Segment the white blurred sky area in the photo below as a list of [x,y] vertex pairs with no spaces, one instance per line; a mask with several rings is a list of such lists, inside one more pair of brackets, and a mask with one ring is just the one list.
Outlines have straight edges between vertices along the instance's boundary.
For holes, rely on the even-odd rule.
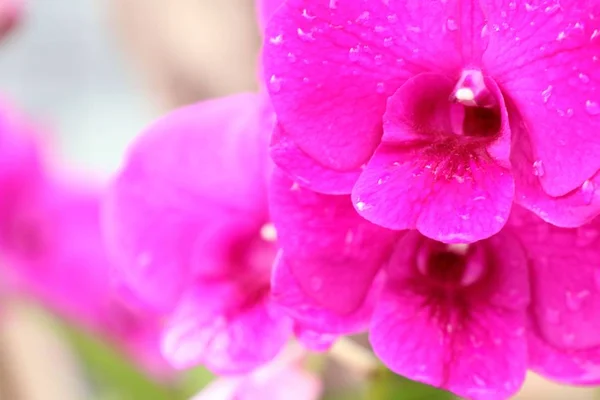
[[130,141],[153,117],[153,111],[139,86],[140,80],[131,75],[133,71],[128,68],[117,44],[117,38],[110,30],[107,13],[106,0],[77,0],[69,1],[47,0],[27,0],[27,8],[24,23],[0,48],[0,95],[6,97],[57,135],[61,157],[73,168],[106,176],[118,168],[125,148]]

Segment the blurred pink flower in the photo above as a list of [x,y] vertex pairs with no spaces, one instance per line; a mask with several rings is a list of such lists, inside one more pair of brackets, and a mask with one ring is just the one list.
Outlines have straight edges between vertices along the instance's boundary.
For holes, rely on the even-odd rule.
[[117,301],[110,280],[110,268],[100,230],[99,190],[57,178],[45,167],[40,152],[40,142],[32,125],[21,115],[5,105],[0,111],[0,256],[2,260],[2,277],[7,290],[32,297],[50,310],[107,338],[122,348],[150,372],[162,377],[172,372],[161,355],[159,344],[159,319],[152,314]]
[[287,341],[292,331],[291,321],[272,303],[270,295],[270,274],[276,249],[274,232],[267,211],[266,184],[269,171],[267,144],[273,121],[271,112],[261,96],[256,94],[240,94],[190,106],[174,111],[148,128],[131,147],[125,163],[108,193],[105,210],[106,235],[122,281],[136,296],[165,316],[166,324],[163,341],[164,354],[174,366],[181,368],[203,364],[216,373],[235,373],[246,372],[273,359]]
[[[521,386],[527,367],[557,381],[575,384],[588,384],[600,381],[600,313],[600,291],[598,264],[600,260],[600,218],[580,228],[560,228],[552,226],[525,209],[515,207],[505,228],[488,239],[471,244],[446,244],[432,240],[415,231],[390,231],[362,219],[354,209],[350,197],[318,194],[294,184],[280,171],[276,171],[273,178],[272,199],[272,218],[279,234],[282,253],[279,263],[288,266],[295,279],[292,284],[280,279],[278,292],[293,293],[300,287],[312,302],[329,310],[330,315],[313,313],[314,328],[352,322],[372,287],[379,284],[375,277],[384,274],[384,288],[376,299],[374,313],[369,326],[371,343],[375,352],[390,369],[409,378],[447,389],[461,396],[476,399],[506,398],[516,392]],[[298,314],[307,319],[303,302],[297,302]],[[288,302],[287,308],[293,308],[295,304]]]
[[272,144],[274,161],[302,185],[327,194],[352,194],[353,206],[362,217],[393,230],[416,229],[429,238],[449,243],[471,242],[490,237],[504,227],[514,201],[551,223],[566,227],[583,225],[600,212],[600,198],[594,194],[600,178],[600,141],[595,134],[600,127],[600,67],[600,1],[497,2],[485,0],[469,2],[454,0],[434,2],[396,0],[376,1],[289,0],[277,10],[267,27],[264,54],[265,77],[280,126]]
[[0,40],[13,29],[18,22],[22,16],[24,5],[24,0],[0,0]]
[[246,375],[235,377],[220,378],[212,383],[191,400],[262,400],[266,399],[273,400],[318,400],[321,390],[321,383],[316,376],[302,369],[301,364],[303,353],[299,347],[295,346],[286,349],[273,361]]

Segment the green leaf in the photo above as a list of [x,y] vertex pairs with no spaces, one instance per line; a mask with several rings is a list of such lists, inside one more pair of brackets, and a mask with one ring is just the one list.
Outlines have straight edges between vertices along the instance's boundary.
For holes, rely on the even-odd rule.
[[370,384],[368,398],[374,400],[452,400],[457,398],[450,393],[427,385],[412,381],[408,379],[395,374],[385,368],[381,368],[373,377]]

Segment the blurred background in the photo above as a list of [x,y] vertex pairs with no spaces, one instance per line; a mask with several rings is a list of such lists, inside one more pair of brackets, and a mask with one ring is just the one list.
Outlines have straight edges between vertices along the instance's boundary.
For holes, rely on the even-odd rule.
[[[23,22],[0,47],[0,92],[55,135],[60,156],[69,167],[85,173],[92,179],[107,180],[118,167],[128,144],[139,131],[156,117],[175,107],[204,99],[256,88],[257,53],[260,43],[252,0],[28,0]],[[186,399],[211,378],[201,369],[183,375],[175,385],[152,382],[104,343],[89,335],[79,331],[28,303],[12,301],[4,308],[0,328],[0,399],[13,400],[137,399]],[[600,399],[597,390],[564,388],[531,375],[519,399]],[[337,386],[353,386],[348,372],[334,370],[334,376],[327,381],[334,393]],[[428,399],[431,394],[405,389],[405,396],[396,395],[388,399]],[[337,399],[350,399],[350,395],[338,394]]]

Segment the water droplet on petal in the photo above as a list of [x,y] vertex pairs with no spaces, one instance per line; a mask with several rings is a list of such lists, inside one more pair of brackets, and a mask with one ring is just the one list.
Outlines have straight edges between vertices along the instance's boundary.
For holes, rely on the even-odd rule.
[[583,73],[579,73],[578,76],[579,79],[582,83],[586,84],[590,82],[590,80],[589,76]]
[[377,93],[382,94],[385,92],[385,84],[383,82],[379,82],[378,84],[377,82],[376,89]]
[[590,292],[586,290],[576,293],[569,291],[565,292],[565,301],[567,308],[571,311],[575,312],[580,310],[584,301],[590,294]]
[[600,29],[595,29],[592,34],[590,38],[591,41],[595,41],[596,39],[600,38]]
[[280,91],[281,89],[281,78],[279,78],[275,75],[272,75],[269,81],[269,86],[272,91],[272,92],[276,93]]
[[600,114],[600,105],[597,101],[587,100],[585,104],[585,108],[588,114],[595,116]]
[[384,47],[388,48],[392,46],[393,44],[393,38],[391,37],[387,37],[385,38],[383,43]]
[[536,160],[533,164],[533,173],[535,176],[542,177],[544,174],[545,173],[542,160]]
[[393,24],[397,22],[398,20],[398,16],[395,14],[391,14],[387,16],[387,18],[388,22]]
[[481,38],[483,39],[487,39],[485,38],[489,37],[489,29],[487,24],[485,24],[482,28],[481,33]]
[[359,49],[358,47],[354,48],[354,47],[349,49],[349,60],[352,62],[357,62],[359,59],[360,54],[359,53]]
[[550,98],[552,94],[553,86],[551,85],[549,85],[546,89],[542,91],[542,96],[544,104],[545,103],[547,103]]
[[451,31],[455,31],[459,28],[458,27],[456,20],[453,19],[448,17],[446,25],[448,30]]
[[312,32],[307,32],[300,28],[298,28],[297,31],[298,37],[303,41],[307,42],[311,42],[315,41],[315,39]]
[[592,203],[596,188],[595,187],[594,183],[589,180],[586,180],[583,184],[581,188],[581,191],[583,195],[583,199],[586,205],[590,205]]
[[283,43],[283,35],[280,34],[276,36],[270,38],[269,41],[272,44],[278,45],[282,43]]
[[337,0],[330,0],[329,3],[329,8],[331,9],[335,9],[337,6]]

